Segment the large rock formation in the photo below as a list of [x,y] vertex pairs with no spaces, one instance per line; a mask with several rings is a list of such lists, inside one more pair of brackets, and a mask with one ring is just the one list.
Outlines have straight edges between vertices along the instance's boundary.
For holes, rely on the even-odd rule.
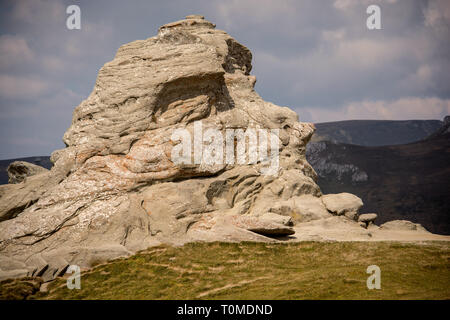
[[37,165],[28,162],[22,161],[14,161],[8,166],[7,170],[9,179],[8,181],[10,184],[14,184],[22,182],[28,177],[43,173],[48,171],[47,169]]
[[[48,280],[63,273],[70,263],[88,267],[94,263],[129,254],[162,242],[177,244],[200,240],[239,241],[243,240],[274,241],[273,236],[290,236],[296,231],[296,226],[321,221],[329,227],[340,221],[365,234],[369,232],[357,223],[357,211],[362,203],[349,194],[331,197],[324,204],[320,190],[315,181],[317,175],[305,159],[305,147],[314,130],[313,125],[299,122],[295,111],[262,100],[254,90],[255,77],[250,75],[252,55],[247,48],[200,16],[189,16],[185,19],[162,26],[156,37],[132,42],[121,47],[113,60],[101,67],[93,92],[74,111],[72,124],[63,137],[67,147],[52,154],[53,169],[31,176],[19,184],[0,186],[0,216],[5,220],[0,223],[0,276],[38,275]],[[270,154],[250,163],[220,161],[217,150],[207,153],[208,148],[220,138],[208,136],[208,129],[216,129],[226,137],[227,130],[250,129],[272,130]],[[180,150],[181,140],[173,139],[174,132],[187,132],[194,137],[193,150],[183,156],[198,158],[198,129],[202,132],[200,162],[177,162],[174,153]],[[269,164],[276,164],[269,175],[266,170]],[[336,203],[339,199],[347,201],[348,205]],[[232,137],[232,146],[240,143]]]

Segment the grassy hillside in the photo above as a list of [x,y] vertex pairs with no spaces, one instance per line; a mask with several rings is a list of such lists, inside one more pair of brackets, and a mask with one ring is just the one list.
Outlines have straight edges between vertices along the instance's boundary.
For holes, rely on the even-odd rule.
[[[50,284],[48,293],[39,293],[29,297],[33,299],[297,299],[450,299],[450,247],[448,243],[437,242],[422,244],[406,244],[383,242],[375,243],[352,242],[340,243],[336,242],[326,243],[307,242],[274,244],[254,243],[194,243],[179,247],[161,246],[147,250],[126,259],[122,259],[98,266],[86,273],[82,273],[80,290],[68,290],[65,279],[59,279]],[[366,270],[369,265],[378,265],[381,269],[381,290],[368,290],[366,286]],[[3,291],[12,289],[3,285]]]

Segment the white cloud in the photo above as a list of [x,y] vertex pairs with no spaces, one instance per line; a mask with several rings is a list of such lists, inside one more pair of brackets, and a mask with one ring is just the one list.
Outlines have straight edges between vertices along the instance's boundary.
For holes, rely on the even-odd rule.
[[45,55],[41,58],[42,62],[42,65],[45,69],[47,71],[57,72],[61,72],[65,70],[66,68],[66,63],[59,57],[51,55]]
[[321,122],[345,120],[358,119],[404,120],[417,119],[441,119],[445,116],[450,114],[450,99],[440,99],[435,97],[427,98],[408,97],[399,99],[394,101],[368,101],[352,102],[337,109],[329,109],[313,107],[298,108],[299,118],[302,119],[302,113],[309,118],[308,120],[314,122]]
[[232,0],[228,1],[222,1],[217,4],[217,12],[221,18],[225,21],[225,27],[229,29],[233,28],[237,16],[245,15],[247,21],[255,23],[265,23],[275,18],[282,16],[290,18],[298,12],[296,9],[298,5],[295,0],[273,1],[275,0]]
[[104,50],[104,44],[108,44],[114,36],[114,29],[113,25],[104,23],[94,23],[84,20],[83,20],[80,31],[74,32],[69,32],[66,36],[64,43],[61,43],[61,47],[64,51],[63,53],[66,57],[67,61],[71,61],[75,57],[79,58],[82,57],[97,56],[105,53]]
[[11,35],[2,35],[0,38],[0,68],[12,67],[17,65],[21,63],[28,62],[32,61],[34,57],[34,53],[32,51],[29,47],[27,42],[25,38],[19,36]]
[[56,22],[64,22],[66,15],[65,10],[66,8],[61,1],[53,0],[35,0],[31,1],[27,0],[16,0],[12,1],[9,1],[15,3],[12,10],[11,17],[15,20],[22,23],[33,24],[40,24],[43,22],[51,23]]
[[333,4],[335,8],[340,10],[344,10],[348,9],[357,5],[363,5],[367,6],[373,4],[380,4],[385,3],[392,4],[397,2],[397,0],[335,0]]
[[333,30],[326,30],[322,31],[322,39],[328,42],[332,42],[340,41],[345,38],[346,32],[344,28],[339,28],[341,29]]
[[447,0],[434,0],[429,3],[427,7],[424,11],[425,21],[425,25],[435,28],[439,28],[444,27],[448,30],[449,25],[450,21],[450,2]]
[[36,77],[30,76],[20,76],[4,75],[0,75],[0,97],[10,99],[33,99],[41,97],[44,94],[51,88],[50,84]]

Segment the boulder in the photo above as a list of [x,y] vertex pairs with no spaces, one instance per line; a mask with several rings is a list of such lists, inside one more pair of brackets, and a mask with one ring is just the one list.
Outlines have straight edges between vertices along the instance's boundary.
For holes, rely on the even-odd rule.
[[48,169],[28,162],[22,161],[14,161],[8,166],[7,171],[9,179],[9,184],[15,184],[23,182],[26,178],[32,176],[43,173],[48,172]]
[[359,222],[363,222],[367,223],[374,222],[376,220],[377,216],[377,214],[373,213],[366,213],[368,214],[363,214],[359,215],[358,220]]
[[325,195],[321,198],[324,204],[328,211],[335,215],[344,215],[352,220],[357,220],[358,212],[363,205],[362,200],[358,197],[352,194],[348,193],[341,193],[337,194],[333,194]]
[[369,213],[367,214],[363,214],[359,215],[358,220],[358,221],[362,227],[366,228],[371,224],[373,224],[377,217],[377,214],[373,213]]
[[295,232],[292,227],[288,226],[290,224],[290,220],[284,221],[286,223],[279,223],[282,222],[270,215],[266,215],[260,219],[254,216],[241,215],[243,216],[236,216],[234,221],[234,225],[241,228],[254,232],[261,235],[268,236],[285,236],[294,234]]
[[380,229],[386,230],[403,231],[411,231],[428,232],[422,225],[414,223],[410,221],[404,220],[394,220],[385,223],[380,226]]
[[302,223],[307,222],[314,220],[323,219],[330,217],[331,215],[326,208],[320,198],[312,195],[301,195],[303,196],[292,197],[291,199],[271,204],[269,208],[269,212],[275,213],[279,215],[283,215],[291,217],[294,224]]
[[43,173],[28,177],[22,183],[14,184],[0,185],[0,221],[6,220],[14,218],[38,201],[41,196],[48,190],[53,187],[56,182],[60,180],[58,176],[49,172],[43,172]]
[[69,263],[85,268],[115,258],[128,256],[139,250],[163,243],[182,244],[191,241],[276,241],[268,237],[291,235],[296,231],[291,225],[326,220],[326,226],[341,222],[330,214],[353,216],[363,204],[360,199],[347,193],[323,196],[316,182],[317,175],[305,158],[306,146],[315,129],[313,124],[300,122],[296,113],[290,109],[264,101],[254,90],[256,79],[252,74],[252,55],[250,50],[200,15],[192,15],[184,19],[161,26],[154,37],[125,44],[119,48],[114,58],[100,69],[92,93],[74,109],[71,125],[63,136],[66,148],[52,152],[51,160],[54,164],[51,170],[14,176],[15,181],[26,176],[23,182],[0,187],[0,256],[6,258],[0,260],[0,274],[25,274],[44,277],[45,282],[62,274]]

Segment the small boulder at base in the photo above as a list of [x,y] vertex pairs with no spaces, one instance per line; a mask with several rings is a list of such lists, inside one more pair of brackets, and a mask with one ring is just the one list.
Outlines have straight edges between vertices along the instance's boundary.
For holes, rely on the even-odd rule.
[[389,230],[406,231],[412,231],[429,232],[420,224],[414,223],[410,221],[404,220],[394,220],[385,223],[380,226],[381,229]]
[[358,197],[352,194],[348,193],[340,193],[338,194],[330,194],[322,196],[322,201],[329,212],[335,215],[344,215],[352,220],[357,220],[358,212],[363,205],[362,200]]
[[285,236],[294,234],[295,232],[293,228],[289,226],[291,224],[290,221],[286,223],[275,222],[267,217],[259,218],[249,215],[241,215],[243,216],[238,216],[233,219],[233,224],[238,227],[245,229],[264,236]]
[[367,225],[374,223],[377,217],[377,214],[373,213],[369,213],[367,214],[361,214],[358,218],[359,223],[360,221],[360,225],[366,228],[369,226]]

